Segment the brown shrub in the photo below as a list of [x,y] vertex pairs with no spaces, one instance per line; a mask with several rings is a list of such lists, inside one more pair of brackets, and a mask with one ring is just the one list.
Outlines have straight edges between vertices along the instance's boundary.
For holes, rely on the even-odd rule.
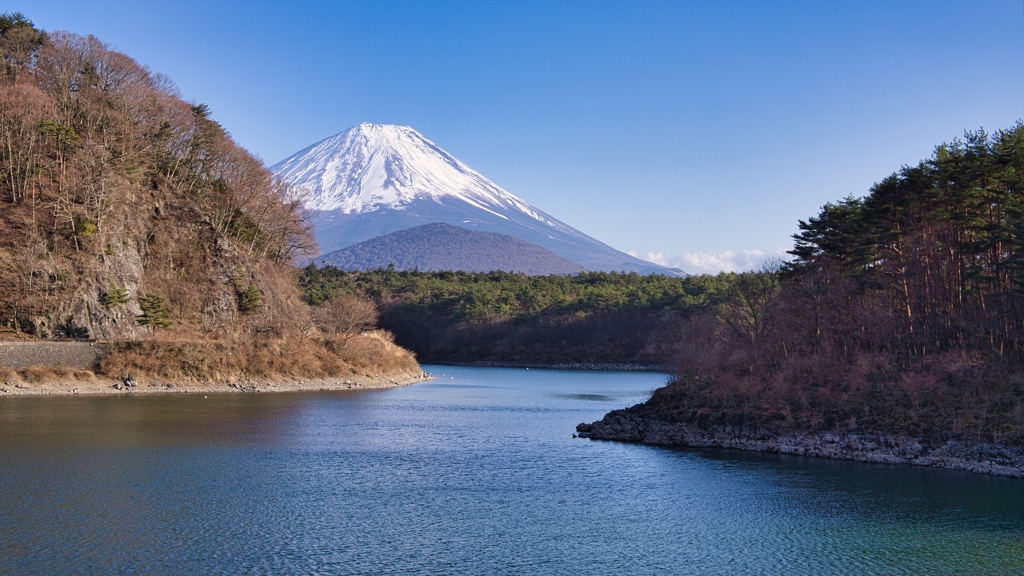
[[19,379],[19,375],[14,369],[4,366],[0,365],[0,379],[4,382],[10,382]]
[[373,301],[368,299],[350,295],[342,295],[333,298],[319,306],[314,312],[313,318],[317,326],[328,340],[342,339],[344,346],[350,338],[368,329],[376,326],[379,318],[379,313],[377,307]]
[[19,371],[22,379],[27,382],[36,384],[52,379],[53,373],[51,369],[40,365],[33,365],[25,368]]

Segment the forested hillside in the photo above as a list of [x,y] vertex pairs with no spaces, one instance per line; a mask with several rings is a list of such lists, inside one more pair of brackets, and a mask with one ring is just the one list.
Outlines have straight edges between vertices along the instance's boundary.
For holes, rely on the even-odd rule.
[[398,343],[415,351],[422,360],[461,362],[481,361],[535,363],[621,363],[666,364],[674,357],[682,334],[679,330],[684,317],[719,302],[728,291],[736,275],[676,277],[630,273],[587,272],[574,275],[529,276],[502,272],[480,273],[400,271],[386,269],[349,273],[330,266],[319,268],[310,264],[299,277],[309,303],[315,304],[341,293],[372,298],[381,309],[380,325],[395,334]]
[[[298,199],[255,158],[235,143],[205,105],[185,102],[171,82],[91,36],[40,31],[21,14],[0,15],[0,295],[0,326],[12,336],[101,338],[119,343],[104,370],[160,373],[167,377],[224,377],[233,373],[340,373],[363,361],[350,347],[342,354],[293,335],[307,335],[311,314],[297,288],[292,258],[315,251]],[[398,362],[416,366],[410,356]]]
[[833,429],[857,427],[904,433],[1020,443],[1024,435],[1024,124],[990,134],[979,131],[938,147],[930,158],[900,171],[874,185],[866,196],[826,205],[817,216],[800,222],[792,262],[784,267],[740,276],[731,300],[684,321],[686,336],[677,359],[677,382],[657,393],[646,407],[668,421]]
[[416,269],[426,271],[458,270],[484,272],[495,270],[514,271],[532,275],[577,273],[583,271],[582,266],[535,244],[506,234],[471,230],[440,222],[435,222],[379,236],[316,258],[320,262],[345,270],[367,270],[392,266],[400,270]]

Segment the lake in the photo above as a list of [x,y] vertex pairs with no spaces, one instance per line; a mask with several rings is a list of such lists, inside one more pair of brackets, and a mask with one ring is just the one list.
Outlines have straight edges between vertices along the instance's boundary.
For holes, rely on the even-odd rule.
[[674,449],[573,439],[574,426],[643,400],[666,379],[662,374],[423,366],[438,379],[404,388],[360,392],[74,397],[0,397],[0,574],[144,573],[433,574],[1024,574],[1024,481],[943,470],[857,463],[714,449]]

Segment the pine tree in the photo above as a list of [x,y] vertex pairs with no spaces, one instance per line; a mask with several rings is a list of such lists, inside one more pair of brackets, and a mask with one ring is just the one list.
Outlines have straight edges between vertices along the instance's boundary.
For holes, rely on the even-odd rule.
[[145,326],[152,326],[159,327],[165,330],[169,330],[172,325],[170,311],[167,306],[165,298],[158,293],[154,292],[140,298],[139,303],[142,313],[137,319],[139,324]]

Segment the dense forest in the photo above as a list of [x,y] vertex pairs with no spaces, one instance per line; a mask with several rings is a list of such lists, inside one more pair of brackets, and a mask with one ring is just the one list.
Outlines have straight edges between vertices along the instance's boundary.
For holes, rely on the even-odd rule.
[[468,229],[439,222],[435,222],[382,235],[316,258],[322,264],[328,264],[344,270],[365,270],[390,266],[403,270],[441,271],[445,270],[486,271],[498,270],[522,272],[530,275],[569,274],[584,271],[583,266],[537,245],[509,235]]
[[485,273],[400,271],[385,269],[349,273],[334,267],[310,265],[303,270],[300,279],[307,301],[314,305],[342,293],[372,299],[380,306],[380,325],[395,334],[396,342],[417,352],[421,360],[457,362],[484,361],[502,363],[628,363],[665,365],[671,362],[681,337],[681,320],[687,315],[722,302],[739,275],[695,276],[686,278],[630,273],[587,272],[574,275],[531,276],[497,271]]
[[226,378],[234,374],[341,374],[391,361],[414,368],[415,362],[382,337],[363,346],[341,346],[306,336],[332,330],[301,300],[292,260],[316,251],[298,196],[230,138],[205,105],[184,101],[172,82],[91,36],[40,31],[20,13],[0,15],[0,319],[0,328],[9,337],[86,337],[114,341],[116,350],[103,369],[113,375],[129,372],[167,377]]
[[667,421],[828,428],[866,427],[884,431],[1018,443],[1024,440],[1024,205],[1024,124],[991,134],[979,130],[937,148],[929,159],[903,169],[874,185],[864,198],[849,198],[824,206],[818,215],[800,223],[791,263],[748,276],[736,284],[731,299],[684,320],[686,335],[676,356],[676,383],[656,393],[647,406]]

